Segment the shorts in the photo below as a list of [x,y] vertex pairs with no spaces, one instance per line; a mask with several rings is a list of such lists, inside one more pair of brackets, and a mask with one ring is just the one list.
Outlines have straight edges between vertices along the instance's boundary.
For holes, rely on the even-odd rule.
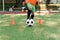
[[30,6],[32,8],[32,12],[35,12],[35,6],[29,3],[27,3],[28,10]]

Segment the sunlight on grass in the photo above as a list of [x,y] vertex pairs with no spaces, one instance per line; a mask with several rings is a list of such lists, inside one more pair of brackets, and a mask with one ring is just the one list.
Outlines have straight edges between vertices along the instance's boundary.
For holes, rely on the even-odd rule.
[[9,40],[9,36],[5,35],[0,35],[0,40]]
[[48,14],[50,15],[45,15],[45,17],[50,17],[54,15],[55,14]]
[[44,32],[44,28],[40,28],[40,29],[36,27],[33,31],[33,32],[35,35],[39,35],[39,32],[40,34],[43,30]]
[[6,21],[8,20],[0,20],[0,26],[9,26],[10,23],[8,22]]
[[47,25],[49,27],[53,27],[57,26],[57,22],[53,21],[47,21],[45,25]]
[[54,33],[46,32],[45,33],[45,34],[47,38],[47,39],[52,38],[54,38],[56,40],[59,38],[59,35]]
[[5,14],[2,16],[11,16],[11,14]]
[[58,27],[58,31],[60,32],[60,27]]
[[0,23],[2,23],[6,22],[6,20],[0,20]]
[[24,31],[26,27],[27,26],[21,26],[16,30],[23,31]]

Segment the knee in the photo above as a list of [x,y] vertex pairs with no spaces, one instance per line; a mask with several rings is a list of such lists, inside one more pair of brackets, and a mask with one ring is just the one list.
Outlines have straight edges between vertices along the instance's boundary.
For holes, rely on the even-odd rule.
[[31,15],[34,15],[34,13],[33,11]]
[[32,10],[31,6],[30,8],[29,6],[29,10]]

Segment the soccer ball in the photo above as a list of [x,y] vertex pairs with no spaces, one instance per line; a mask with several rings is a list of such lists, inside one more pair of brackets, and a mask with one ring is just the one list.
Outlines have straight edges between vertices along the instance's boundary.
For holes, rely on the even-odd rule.
[[33,19],[27,19],[26,23],[28,26],[32,26],[34,23]]

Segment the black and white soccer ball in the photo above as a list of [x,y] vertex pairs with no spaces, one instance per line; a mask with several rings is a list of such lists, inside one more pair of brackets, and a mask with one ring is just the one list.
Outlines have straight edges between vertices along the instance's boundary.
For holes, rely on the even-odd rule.
[[33,26],[34,22],[34,20],[32,19],[27,19],[26,24],[29,26]]

